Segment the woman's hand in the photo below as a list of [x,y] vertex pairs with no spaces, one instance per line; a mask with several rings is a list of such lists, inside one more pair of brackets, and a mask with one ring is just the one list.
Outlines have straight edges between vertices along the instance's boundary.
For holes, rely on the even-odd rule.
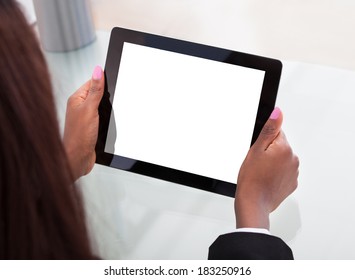
[[96,65],[91,79],[82,86],[68,99],[63,142],[66,150],[69,161],[73,174],[75,180],[84,175],[88,174],[92,169],[96,160],[95,147],[98,135],[99,119],[98,108],[103,95],[104,87],[104,77],[102,68]]
[[279,108],[275,108],[262,130],[258,138],[254,144],[250,149],[241,167],[238,178],[235,205],[235,209],[237,224],[238,228],[244,227],[263,228],[269,229],[269,214],[279,206],[282,201],[296,189],[297,184],[299,161],[297,156],[293,154],[292,150],[288,143],[284,134],[281,130],[283,116]]

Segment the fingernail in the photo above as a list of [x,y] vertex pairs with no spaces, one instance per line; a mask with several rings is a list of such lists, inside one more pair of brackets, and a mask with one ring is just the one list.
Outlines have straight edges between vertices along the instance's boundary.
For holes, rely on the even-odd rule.
[[279,118],[281,111],[278,107],[275,107],[273,111],[270,116],[270,119],[275,120]]
[[102,72],[102,68],[100,66],[96,66],[93,72],[92,77],[93,80],[101,80],[103,71]]

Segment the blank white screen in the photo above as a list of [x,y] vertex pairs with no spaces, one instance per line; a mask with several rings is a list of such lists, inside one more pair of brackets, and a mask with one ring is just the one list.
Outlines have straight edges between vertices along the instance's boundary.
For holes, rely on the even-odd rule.
[[[120,66],[116,86],[113,107],[117,135],[114,154],[200,175],[232,183],[236,183],[239,168],[249,148],[253,131],[265,72],[244,67],[214,61],[129,43],[124,43]],[[111,120],[109,129],[112,129],[113,122]]]

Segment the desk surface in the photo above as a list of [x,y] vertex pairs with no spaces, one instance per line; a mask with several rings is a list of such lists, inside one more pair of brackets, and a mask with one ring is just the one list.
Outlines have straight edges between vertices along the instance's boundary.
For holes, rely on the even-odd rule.
[[[299,155],[301,163],[298,189],[271,215],[271,232],[281,237],[292,247],[296,259],[355,259],[355,243],[352,238],[355,234],[355,191],[354,186],[355,130],[352,124],[355,119],[355,72],[324,66],[283,60],[284,66],[277,104],[284,112],[284,130],[295,152]],[[90,230],[92,234],[94,246],[102,258],[116,259],[206,259],[208,247],[219,234],[233,230],[234,226],[233,199],[187,187],[96,165],[92,173],[80,180],[80,187],[84,193]],[[80,50],[62,54],[46,53],[53,77],[53,82],[56,95],[59,119],[63,126],[66,98],[91,76],[92,70],[96,64],[104,65],[109,35],[109,31],[98,31],[96,42]],[[197,41],[201,38],[199,28],[192,27],[186,36],[177,36]],[[214,32],[207,36],[209,30],[203,29],[205,39],[199,41],[219,46],[218,37],[214,43]],[[149,31],[164,35],[166,26]],[[187,22],[181,26],[181,35],[191,23]],[[128,4],[124,1],[119,1],[126,9]],[[189,14],[190,21],[197,18]],[[127,25],[122,27],[138,27]],[[174,31],[180,29],[176,25]]]

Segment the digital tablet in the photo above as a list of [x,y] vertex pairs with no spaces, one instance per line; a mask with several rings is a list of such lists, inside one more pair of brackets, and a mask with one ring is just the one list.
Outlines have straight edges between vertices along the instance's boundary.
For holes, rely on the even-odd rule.
[[274,107],[281,74],[282,65],[280,61],[272,59],[215,47],[121,28],[114,28],[111,33],[105,68],[105,92],[99,108],[100,121],[98,141],[96,147],[97,163],[131,172],[229,196],[234,196],[239,169],[250,147],[256,139]]

